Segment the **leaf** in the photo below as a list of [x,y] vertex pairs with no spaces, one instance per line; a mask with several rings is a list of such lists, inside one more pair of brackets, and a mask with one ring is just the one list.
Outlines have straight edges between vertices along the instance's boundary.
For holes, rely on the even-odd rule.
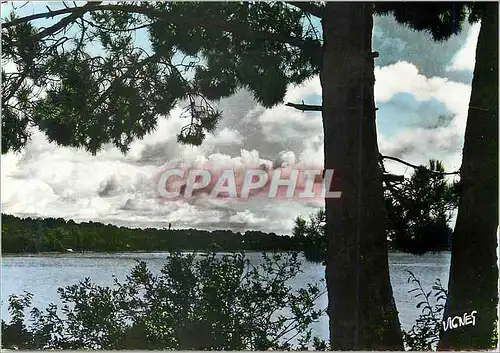
[[421,302],[416,305],[416,308],[419,308],[423,305],[427,303],[424,301]]

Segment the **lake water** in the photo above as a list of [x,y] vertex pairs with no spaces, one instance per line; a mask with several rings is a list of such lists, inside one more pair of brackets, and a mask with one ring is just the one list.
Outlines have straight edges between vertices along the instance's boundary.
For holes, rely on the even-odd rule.
[[[2,297],[2,319],[9,320],[6,300],[10,294],[21,294],[24,290],[34,294],[33,305],[39,308],[45,308],[50,303],[59,304],[57,288],[77,283],[86,277],[90,277],[95,283],[102,285],[112,285],[112,277],[113,273],[120,280],[124,280],[126,276],[134,265],[136,259],[144,260],[153,272],[159,271],[163,264],[167,253],[157,252],[153,253],[89,253],[79,254],[73,253],[42,255],[2,256]],[[446,288],[448,280],[450,260],[451,256],[449,252],[445,252],[416,256],[392,251],[389,255],[390,273],[392,286],[401,324],[404,329],[410,329],[421,311],[415,307],[417,300],[407,292],[414,288],[414,284],[408,282],[408,271],[412,271],[421,282],[426,291],[430,291],[434,282],[438,277]],[[301,259],[303,272],[295,278],[293,286],[299,288],[310,282],[316,282],[324,278],[324,267]],[[328,319],[326,315],[317,323],[313,324],[313,334],[324,338],[328,338]],[[255,266],[261,262],[261,253],[247,253],[247,257]],[[327,308],[327,298],[325,293],[316,304],[318,308]]]

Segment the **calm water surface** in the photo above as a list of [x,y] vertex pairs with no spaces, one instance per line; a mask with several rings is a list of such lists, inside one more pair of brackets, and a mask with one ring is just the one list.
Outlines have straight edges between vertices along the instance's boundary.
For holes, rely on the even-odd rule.
[[[116,253],[112,254],[98,253],[91,253],[79,254],[74,253],[26,256],[2,256],[2,319],[9,320],[6,301],[10,294],[21,294],[24,290],[34,294],[33,305],[39,308],[45,308],[50,303],[60,304],[57,288],[74,284],[86,277],[90,277],[94,282],[100,285],[112,285],[113,281],[112,277],[113,273],[119,280],[123,280],[135,264],[137,259],[145,261],[153,272],[160,270],[168,254],[160,252],[153,253]],[[412,271],[420,280],[426,291],[430,291],[434,282],[438,277],[446,288],[447,284],[450,260],[451,256],[448,252],[415,256],[402,253],[394,252],[389,254],[390,273],[392,286],[401,324],[406,329],[410,329],[420,312],[415,306],[418,302],[407,292],[415,287],[408,283],[408,271]],[[297,288],[303,287],[306,283],[317,282],[324,278],[324,266],[313,264],[301,259],[303,273],[298,274],[292,285]],[[325,315],[320,321],[313,326],[313,334],[324,338],[328,338],[328,319]],[[255,266],[261,262],[261,253],[247,253],[246,255]],[[325,293],[317,302],[317,308],[327,308],[327,298]]]

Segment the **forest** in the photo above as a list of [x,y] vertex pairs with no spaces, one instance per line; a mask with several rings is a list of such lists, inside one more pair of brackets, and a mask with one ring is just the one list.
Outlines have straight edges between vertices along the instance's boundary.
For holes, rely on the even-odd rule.
[[64,252],[67,248],[77,252],[89,251],[102,252],[133,251],[214,251],[218,252],[239,251],[287,251],[298,250],[296,240],[289,236],[279,236],[273,233],[266,233],[259,231],[234,232],[230,230],[215,230],[211,231],[192,229],[135,229],[94,222],[86,222],[78,223],[60,218],[33,219],[27,218],[22,219],[14,216],[2,214],[2,253]]

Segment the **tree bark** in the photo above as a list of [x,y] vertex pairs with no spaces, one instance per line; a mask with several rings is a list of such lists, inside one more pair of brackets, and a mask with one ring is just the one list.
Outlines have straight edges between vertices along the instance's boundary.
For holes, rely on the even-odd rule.
[[400,325],[390,282],[388,262],[388,252],[384,226],[384,206],[375,121],[374,88],[374,60],[371,48],[373,4],[328,2],[325,8],[322,21],[324,43],[321,76],[324,137],[325,168],[335,169],[331,191],[342,191],[341,199],[326,199],[326,230],[328,246],[326,277],[329,300],[330,333],[331,347],[335,350],[403,350]]
[[477,310],[475,326],[469,325],[442,331],[438,349],[491,349],[494,322],[497,318],[498,284],[497,250],[498,204],[498,17],[498,3],[481,3],[484,8],[476,51],[476,60],[465,136],[461,174],[461,182],[462,186],[455,230],[452,241],[452,253],[449,284],[449,293],[444,318],[459,316]]

